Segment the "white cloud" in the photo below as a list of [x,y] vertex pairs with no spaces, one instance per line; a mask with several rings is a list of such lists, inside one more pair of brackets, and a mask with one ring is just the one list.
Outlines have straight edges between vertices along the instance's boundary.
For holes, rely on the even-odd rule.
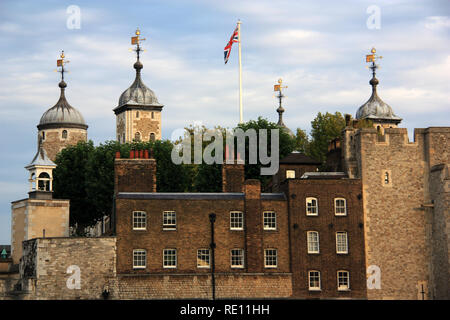
[[445,29],[450,27],[450,18],[447,16],[429,16],[431,17],[426,17],[425,22],[424,21],[425,28],[432,30],[440,30]]

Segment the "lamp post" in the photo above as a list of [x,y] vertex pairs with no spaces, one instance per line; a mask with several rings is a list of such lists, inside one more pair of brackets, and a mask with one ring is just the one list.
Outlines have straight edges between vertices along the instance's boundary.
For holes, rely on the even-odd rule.
[[212,214],[209,214],[209,218],[211,226],[211,241],[210,245],[211,253],[211,264],[212,294],[212,300],[215,300],[215,247],[216,245],[214,241],[214,224],[216,219],[216,215],[214,213],[210,213]]

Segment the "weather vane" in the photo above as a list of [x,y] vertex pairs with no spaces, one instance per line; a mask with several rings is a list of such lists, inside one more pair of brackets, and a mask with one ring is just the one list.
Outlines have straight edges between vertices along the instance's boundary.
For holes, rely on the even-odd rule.
[[64,69],[65,64],[71,62],[67,60],[65,60],[64,50],[63,49],[60,55],[60,59],[57,59],[57,67],[61,67],[61,70],[56,70],[54,71],[60,72],[62,77],[62,81],[64,81],[64,72],[68,72],[69,71]]
[[375,77],[375,70],[380,67],[375,63],[376,60],[384,58],[381,56],[376,55],[376,49],[373,47],[371,50],[371,54],[367,55],[366,56],[366,62],[371,62],[372,64],[367,68],[370,68],[372,71],[373,77]]
[[278,97],[279,101],[279,105],[280,109],[282,105],[282,98],[286,97],[282,94],[282,89],[287,88],[289,87],[287,86],[283,86],[282,84],[283,82],[281,78],[278,80],[278,84],[274,85],[274,91],[278,91],[279,93],[277,97]]
[[136,51],[137,55],[137,59],[139,62],[140,53],[141,51],[145,51],[140,46],[140,42],[146,40],[145,38],[140,38],[140,31],[138,27],[135,33],[135,36],[131,37],[131,43],[132,45],[136,45],[136,48],[134,49],[130,49],[131,52],[131,50]]

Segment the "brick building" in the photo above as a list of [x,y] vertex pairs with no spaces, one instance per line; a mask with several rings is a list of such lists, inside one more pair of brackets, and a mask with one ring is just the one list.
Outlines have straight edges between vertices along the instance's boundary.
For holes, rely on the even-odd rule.
[[[323,179],[309,178],[305,179],[295,178],[282,182],[283,189],[273,193],[261,193],[260,181],[256,180],[244,180],[244,165],[224,165],[223,170],[223,193],[157,193],[155,183],[156,165],[154,160],[138,156],[133,159],[115,159],[116,203],[115,214],[117,241],[117,275],[119,283],[129,282],[139,278],[140,286],[147,284],[149,288],[161,288],[148,297],[168,298],[172,296],[174,291],[183,291],[183,297],[207,297],[213,292],[219,298],[299,297],[304,298],[365,298],[365,283],[361,196],[361,186],[358,180],[350,180],[338,174]],[[297,161],[290,167],[286,162],[283,170],[295,170],[302,172],[311,169],[312,163],[301,165]],[[316,202],[315,214],[306,215],[309,201],[313,196]],[[308,246],[320,246],[319,252],[308,252]],[[240,291],[229,284],[236,280],[240,285]],[[215,214],[215,223],[210,222],[210,213]],[[211,244],[214,231],[214,258]],[[186,283],[190,283],[190,291],[184,291]],[[311,232],[317,233],[318,238],[312,239]],[[340,213],[336,214],[336,203],[340,208]],[[213,276],[218,279],[213,285],[211,281]],[[312,271],[319,271],[320,275],[313,275]],[[294,154],[291,158],[305,155]]]

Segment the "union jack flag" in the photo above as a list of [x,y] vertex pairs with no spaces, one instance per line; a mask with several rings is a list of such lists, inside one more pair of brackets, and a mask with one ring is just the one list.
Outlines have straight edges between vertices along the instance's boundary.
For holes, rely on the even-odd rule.
[[225,64],[226,64],[229,58],[231,52],[232,44],[235,42],[239,42],[239,38],[238,27],[236,27],[229,41],[225,47],[224,50],[224,60]]

